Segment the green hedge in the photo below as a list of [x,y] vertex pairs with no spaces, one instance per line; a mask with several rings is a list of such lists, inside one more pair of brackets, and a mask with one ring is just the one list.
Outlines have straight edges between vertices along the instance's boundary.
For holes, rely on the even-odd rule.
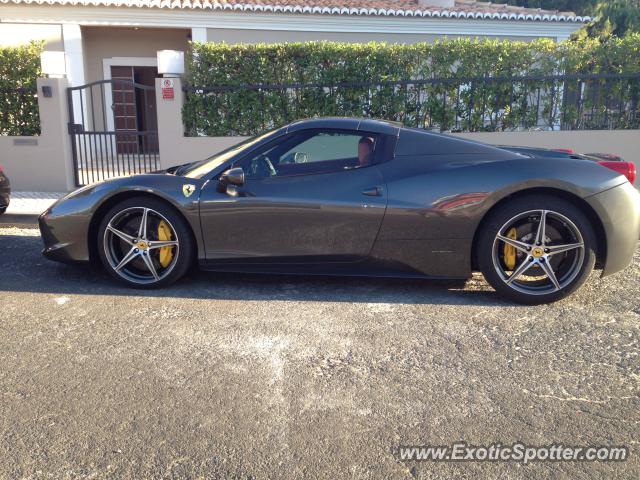
[[[541,76],[563,74],[640,73],[640,34],[621,39],[613,38],[604,44],[590,39],[579,42],[481,40],[460,39],[405,45],[379,43],[353,44],[327,42],[245,45],[194,43],[188,61],[186,83],[193,87],[237,86],[227,91],[192,91],[187,94],[183,114],[186,135],[226,135],[251,134],[298,118],[333,115],[348,116],[366,116],[400,121],[407,125],[446,130],[504,130],[522,126],[535,126],[542,117],[549,125],[561,121],[569,127],[578,120],[577,102],[566,104],[560,96],[562,91],[555,82],[526,81],[514,86],[512,82],[459,82],[423,85],[390,85],[378,87],[328,87],[249,90],[240,87],[247,84],[320,84],[329,86],[344,82],[396,81],[410,79]],[[603,83],[601,90],[609,91],[612,98],[634,101],[638,94],[636,82]],[[602,102],[594,97],[579,102],[580,107],[599,107]],[[532,97],[536,91],[544,93],[533,111]],[[622,121],[617,128],[630,127]]]
[[38,108],[36,79],[41,76],[40,63],[40,56],[45,42],[33,42],[27,45],[14,47],[0,47],[0,135],[36,135],[40,133],[40,124]]

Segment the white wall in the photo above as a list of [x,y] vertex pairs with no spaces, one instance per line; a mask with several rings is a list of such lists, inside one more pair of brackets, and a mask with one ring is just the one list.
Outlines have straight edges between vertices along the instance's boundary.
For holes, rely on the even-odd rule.
[[82,32],[86,71],[86,81],[91,82],[103,79],[103,59],[115,57],[156,58],[157,51],[165,49],[186,51],[188,47],[188,36],[191,31],[187,29],[127,28],[111,26],[107,27],[83,27]]
[[[552,132],[517,132],[465,133],[452,135],[494,145],[501,145],[548,148],[570,148],[579,153],[610,153],[622,156],[625,160],[634,162],[640,173],[640,130],[619,130],[615,131],[574,131]],[[247,137],[179,137],[165,134],[161,134],[161,164],[166,167],[204,158],[242,141]]]
[[36,24],[14,23],[0,23],[0,46],[4,47],[25,45],[34,40],[45,40],[45,50],[59,51],[63,50],[62,27],[60,24]]
[[185,137],[181,110],[183,102],[182,82],[178,79],[174,79],[174,99],[162,99],[162,83],[163,79],[159,78],[156,82],[156,99],[158,119],[158,132],[161,167],[164,168],[206,158],[241,141],[246,137]]
[[46,98],[40,94],[38,100],[41,125],[41,136],[23,137],[0,136],[0,163],[4,165],[4,169],[10,181],[13,191],[26,191],[65,192],[75,188],[74,173],[72,163],[70,136],[67,131],[68,114],[65,90],[68,84],[66,79],[38,79],[38,91],[42,92],[42,86],[46,85],[52,87],[52,97]]

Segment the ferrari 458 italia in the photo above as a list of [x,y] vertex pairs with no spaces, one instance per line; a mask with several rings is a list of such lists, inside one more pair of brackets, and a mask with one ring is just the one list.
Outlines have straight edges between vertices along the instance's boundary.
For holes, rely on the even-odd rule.
[[640,195],[624,175],[588,160],[527,155],[453,137],[374,120],[329,118],[299,121],[255,137],[207,159],[148,174],[119,178],[83,187],[67,195],[42,214],[39,221],[47,258],[67,262],[100,261],[113,277],[133,287],[161,287],[180,279],[196,261],[202,269],[218,271],[465,279],[478,270],[498,292],[518,302],[531,304],[555,301],[577,290],[595,267],[606,276],[624,269],[631,262],[640,234]]

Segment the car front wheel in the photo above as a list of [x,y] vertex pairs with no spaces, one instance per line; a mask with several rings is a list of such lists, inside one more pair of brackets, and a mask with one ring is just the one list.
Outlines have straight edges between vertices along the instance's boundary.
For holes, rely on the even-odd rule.
[[104,266],[113,277],[131,286],[141,288],[152,288],[168,285],[185,274],[192,262],[194,251],[190,230],[184,219],[171,207],[162,201],[149,198],[141,197],[128,199],[115,205],[102,219],[97,236],[99,255]]
[[528,196],[515,199],[498,207],[485,222],[480,233],[476,253],[479,266],[486,279],[497,292],[517,302],[527,304],[537,304],[557,301],[571,294],[585,282],[594,267],[596,242],[593,228],[584,213],[571,202],[551,196]]

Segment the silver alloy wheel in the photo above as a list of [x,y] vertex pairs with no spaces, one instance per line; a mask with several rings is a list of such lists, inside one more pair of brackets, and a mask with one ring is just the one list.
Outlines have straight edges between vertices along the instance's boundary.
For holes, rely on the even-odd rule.
[[[140,284],[151,284],[161,280],[171,273],[177,262],[179,251],[179,243],[175,229],[168,219],[155,210],[145,207],[132,207],[121,211],[110,220],[104,232],[103,242],[104,252],[109,264],[116,273],[124,279],[130,282]],[[170,240],[158,240],[157,226],[160,221],[165,221],[170,231]],[[162,266],[159,260],[160,249],[166,247],[173,247],[170,264]],[[149,223],[156,223],[156,232],[149,228]]]
[[[557,292],[571,283],[579,273],[584,261],[584,240],[579,230],[573,222],[560,213],[549,210],[530,210],[522,213],[507,221],[498,232],[493,242],[492,257],[494,267],[502,280],[511,288],[519,292],[532,295],[542,295]],[[507,244],[515,249],[517,259],[513,268],[507,267],[501,253]],[[515,227],[517,232],[517,239],[510,238],[507,232]]]

